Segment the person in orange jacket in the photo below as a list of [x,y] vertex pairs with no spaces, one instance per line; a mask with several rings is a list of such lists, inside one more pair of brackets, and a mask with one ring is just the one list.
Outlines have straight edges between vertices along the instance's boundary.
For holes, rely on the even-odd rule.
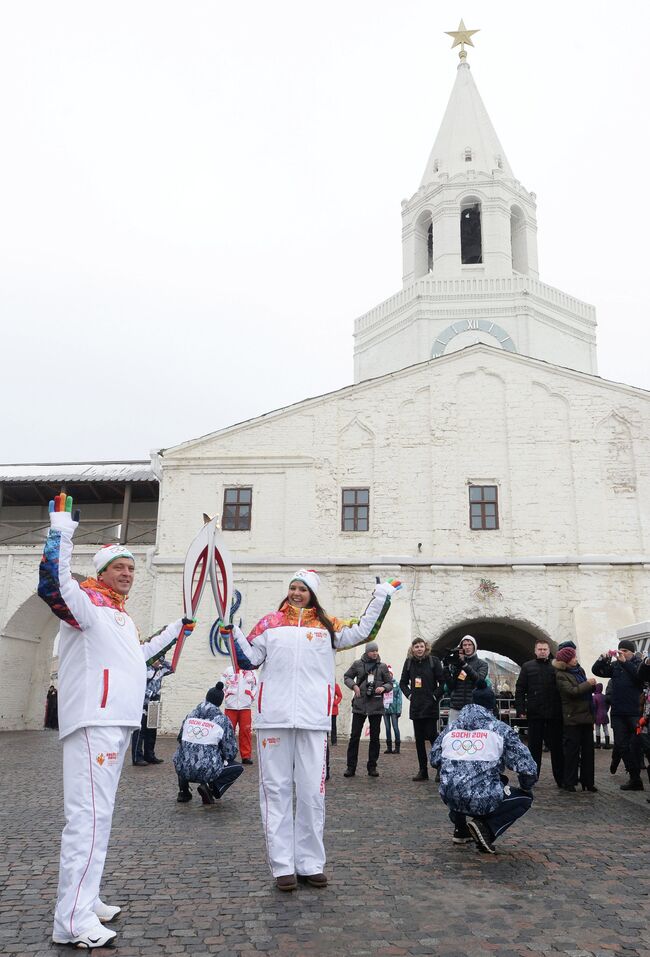
[[339,705],[342,699],[342,692],[338,683],[335,683],[334,694],[331,715],[331,727],[330,742],[332,746],[337,746],[337,718],[339,709]]

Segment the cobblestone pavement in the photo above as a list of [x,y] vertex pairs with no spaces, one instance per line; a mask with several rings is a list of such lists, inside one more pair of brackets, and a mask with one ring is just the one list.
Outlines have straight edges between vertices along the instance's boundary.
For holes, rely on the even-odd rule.
[[[526,957],[561,954],[573,957],[650,956],[648,806],[649,793],[620,794],[621,775],[609,776],[609,752],[597,752],[598,795],[558,792],[545,768],[532,811],[500,840],[497,857],[479,855],[473,846],[453,846],[450,826],[433,782],[412,783],[416,765],[413,745],[406,745],[400,756],[381,756],[379,778],[344,779],[345,744],[332,749],[332,776],[328,791],[326,838],[330,884],[325,891],[301,886],[296,894],[281,894],[273,888],[265,860],[257,800],[257,768],[249,768],[220,804],[203,809],[197,797],[188,805],[176,805],[176,782],[171,765],[174,740],[159,739],[158,753],[166,763],[145,768],[124,765],[101,896],[125,907],[116,923],[119,957],[166,955],[235,957],[339,955],[383,957],[407,955]],[[67,951],[50,943],[62,814],[60,745],[54,732],[0,733],[3,798],[0,814],[3,853],[0,857],[0,953],[9,957],[38,957]]]

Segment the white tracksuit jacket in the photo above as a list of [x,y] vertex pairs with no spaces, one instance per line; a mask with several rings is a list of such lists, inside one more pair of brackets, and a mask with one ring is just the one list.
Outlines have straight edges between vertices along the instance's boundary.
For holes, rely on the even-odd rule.
[[137,628],[127,612],[113,604],[104,594],[89,587],[83,590],[70,573],[73,528],[52,528],[47,539],[41,563],[38,592],[61,622],[59,645],[59,736],[63,738],[79,728],[97,725],[140,727],[147,674],[146,661],[158,656],[173,644],[180,631],[182,619],[176,621],[145,643],[140,643]]
[[235,674],[233,668],[229,667],[223,672],[222,679],[224,686],[224,699],[223,708],[233,710],[246,710],[251,709],[257,692],[257,678],[254,672],[249,670],[240,670]]
[[254,724],[256,728],[294,728],[330,731],[335,681],[335,652],[369,641],[378,630],[390,605],[390,597],[395,589],[388,582],[375,586],[373,597],[358,623],[350,625],[332,618],[335,632],[333,649],[330,636],[311,609],[298,609],[286,603],[282,609],[263,618],[246,638],[239,628],[235,627],[233,633],[239,653],[244,657],[239,663],[242,668],[264,666],[261,670]]

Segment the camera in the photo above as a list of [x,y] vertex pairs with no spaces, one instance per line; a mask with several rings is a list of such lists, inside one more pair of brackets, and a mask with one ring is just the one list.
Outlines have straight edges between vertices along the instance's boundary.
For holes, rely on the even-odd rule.
[[460,647],[456,647],[447,652],[443,659],[443,664],[451,670],[460,668],[461,664]]
[[375,673],[368,673],[366,681],[366,687],[365,692],[368,697],[374,696],[375,688]]

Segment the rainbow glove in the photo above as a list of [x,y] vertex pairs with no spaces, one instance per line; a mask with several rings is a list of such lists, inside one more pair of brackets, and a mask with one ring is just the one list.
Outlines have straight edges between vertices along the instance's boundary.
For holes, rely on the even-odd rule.
[[386,584],[390,585],[395,591],[399,590],[402,586],[402,582],[400,580],[392,578],[387,580]]
[[193,618],[183,617],[182,621],[183,629],[182,634],[184,639],[191,635],[196,625],[196,619],[194,616]]
[[56,531],[65,532],[72,537],[79,523],[80,513],[78,509],[72,512],[73,498],[62,492],[50,501],[48,507],[51,529]]

